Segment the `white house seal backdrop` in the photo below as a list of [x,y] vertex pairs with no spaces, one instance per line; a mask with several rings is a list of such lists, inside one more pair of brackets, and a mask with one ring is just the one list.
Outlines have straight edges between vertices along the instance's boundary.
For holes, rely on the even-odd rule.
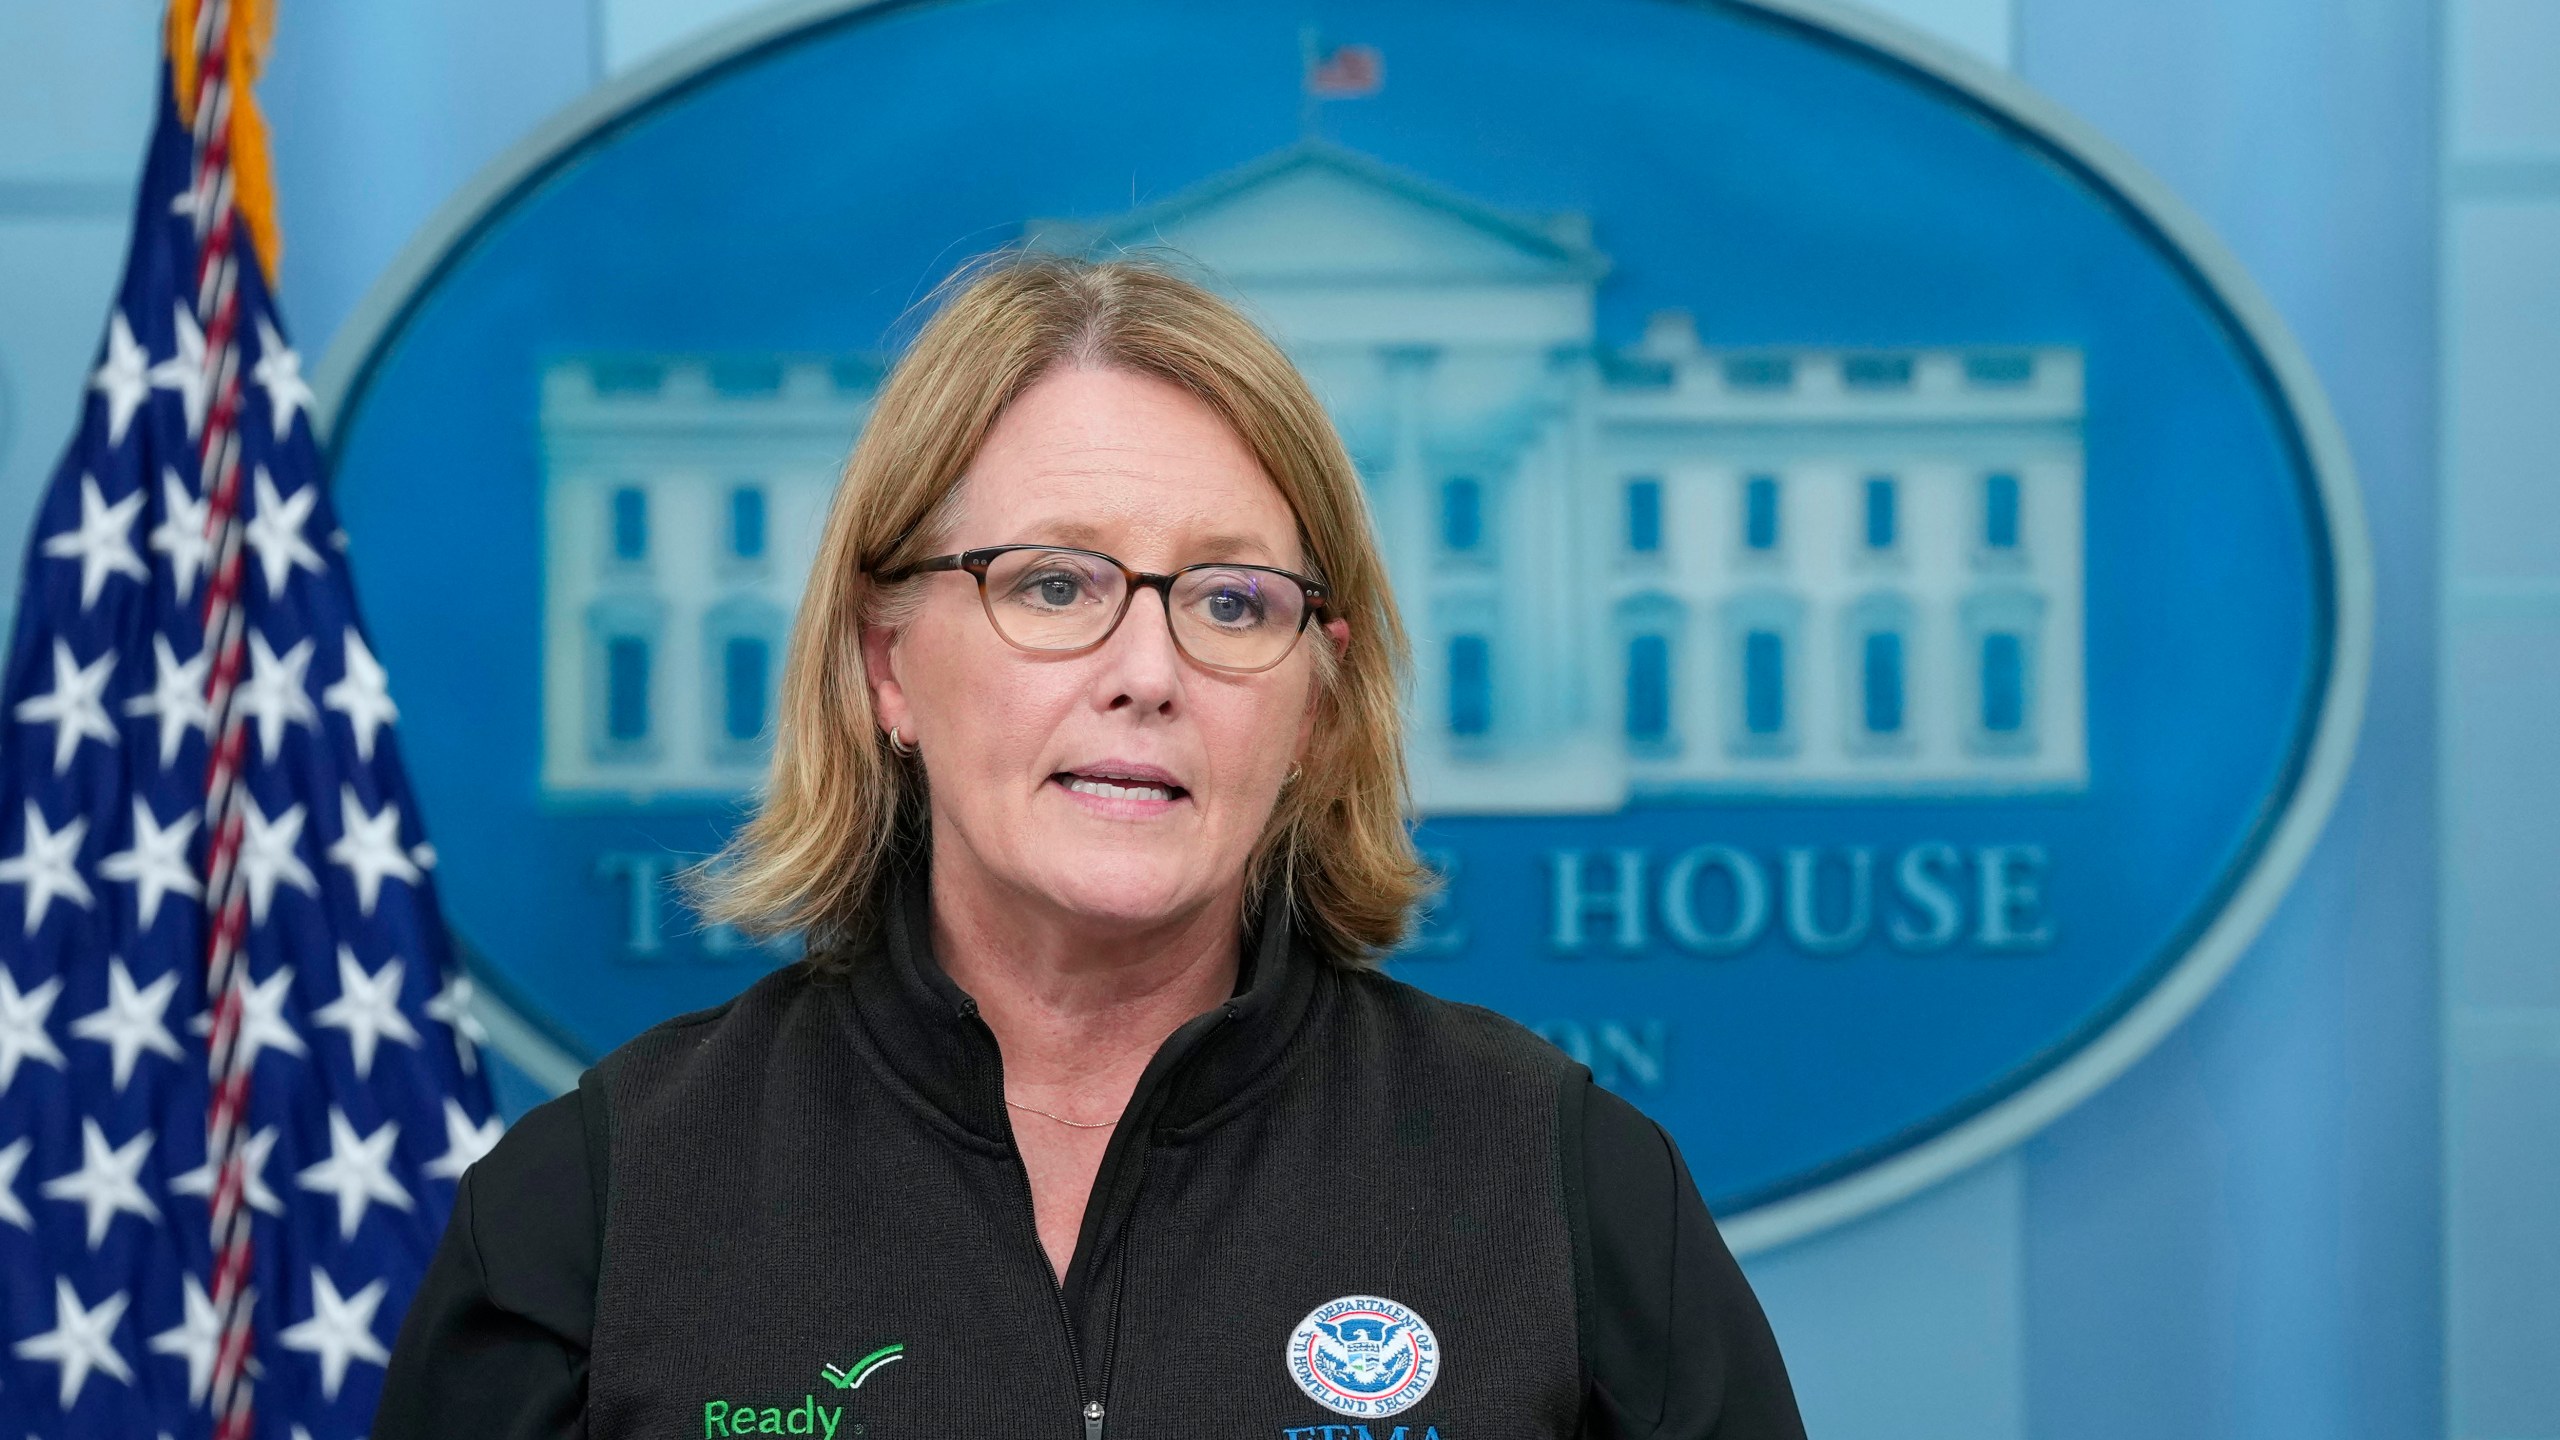
[[1195,264],[1267,324],[1312,376],[1358,460],[1417,655],[1409,701],[1419,838],[1449,883],[1395,973],[1528,1022],[1670,1128],[1738,1249],[1773,1243],[1883,1203],[2025,1135],[2134,1059],[2232,964],[2293,874],[2344,774],[2366,675],[2370,580],[2359,511],[2332,423],[2291,343],[2209,236],[2105,143],[1997,73],[1896,31],[1796,3],[1378,4],[1351,34],[1312,33],[1286,5],[919,3],[796,8],[731,30],[598,93],[482,178],[396,267],[331,358],[339,500],[443,858],[440,877],[523,1104],[648,1023],[722,998],[792,952],[694,923],[665,881],[734,824],[761,770],[786,632],[836,472],[923,291],[964,254],[1009,242],[1098,256],[1140,248]]

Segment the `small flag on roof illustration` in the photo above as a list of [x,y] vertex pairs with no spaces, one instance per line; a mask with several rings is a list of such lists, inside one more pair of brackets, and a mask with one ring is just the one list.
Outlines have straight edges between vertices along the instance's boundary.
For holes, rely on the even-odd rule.
[[1376,94],[1383,87],[1384,69],[1382,53],[1377,47],[1365,44],[1344,44],[1317,52],[1312,47],[1305,77],[1306,90],[1313,96],[1326,99],[1352,98]]

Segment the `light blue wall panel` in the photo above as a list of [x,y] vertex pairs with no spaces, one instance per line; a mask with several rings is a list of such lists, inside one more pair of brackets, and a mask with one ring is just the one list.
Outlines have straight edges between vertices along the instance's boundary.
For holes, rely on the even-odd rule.
[[2356,766],[2319,847],[2268,930],[2218,993],[2160,1051],[2027,1147],[2029,1428],[2073,1440],[2421,1436],[2442,1432],[2440,1102],[2435,873],[2435,260],[2437,8],[2425,0],[2158,0],[2140,5],[2024,0],[2019,17],[2019,72],[2133,152],[2220,232],[2302,342],[2338,411],[2359,470],[2374,540],[2378,597],[2374,678]]
[[2444,678],[2448,1024],[2447,1251],[2449,1422],[2456,1437],[2547,1440],[2560,1429],[2560,1220],[2550,1201],[2560,1188],[2560,924],[2550,866],[2560,835],[2551,800],[2560,784],[2548,731],[2560,707],[2560,498],[2551,457],[2559,452],[2560,336],[2560,89],[2549,82],[2560,46],[2560,7],[2509,0],[2456,0],[2448,24],[2444,325],[2445,470],[2448,523]]
[[[2560,197],[2486,200],[2459,205],[2448,218],[2445,289],[2449,562],[2458,584],[2496,577],[2560,578],[2560,399],[2560,260]],[[2547,58],[2553,75],[2560,78],[2560,49]]]
[[[2504,1006],[2560,1012],[2560,888],[2553,871],[2560,844],[2560,745],[2554,745],[2554,722],[2560,722],[2560,607],[2527,590],[2502,602],[2495,589],[2475,588],[2452,599],[2457,615],[2448,628],[2443,677],[2447,696],[2444,777],[2447,996],[2459,1015]],[[2553,1071],[2552,1087],[2560,1095],[2560,1070]],[[2560,1201],[2560,1185],[2542,1192]]]
[[315,357],[373,281],[424,221],[479,169],[592,84],[597,68],[589,0],[367,0],[359,4],[305,4],[289,8],[261,92],[271,116],[286,244],[280,298],[299,345]]
[[2560,7],[2543,0],[2448,0],[2444,106],[2443,467],[2447,525],[2442,687],[2447,1059],[2446,1207],[2448,1432],[2461,1440],[2556,1440],[2560,1435],[2560,1144],[2560,892],[2551,867],[2560,850],[2560,765],[2550,739],[2560,695],[2560,392],[2560,84]]
[[2560,153],[2560,85],[2553,82],[2560,69],[2560,7],[2549,0],[2448,0],[2447,17],[2449,138],[2456,153],[2477,157]]
[[1755,1257],[1746,1267],[1787,1357],[1809,1433],[1827,1440],[2023,1440],[2028,1434],[2024,1403],[2020,1228],[2024,1167],[2014,1154],[1984,1164],[1904,1203],[1803,1243]]
[[34,180],[123,181],[128,186],[138,171],[150,119],[161,7],[157,0],[78,0],[77,4],[16,2],[0,8],[0,185]]
[[2195,1033],[2217,1007],[2166,1039],[2142,1064],[2026,1148],[2026,1208],[2030,1217],[2025,1267],[2030,1410],[2038,1436],[2222,1436],[2236,1433],[2233,1357],[2238,1349],[2235,1236],[2219,1218],[2229,1204],[2236,1136],[2217,1104],[2218,1081]]
[[2560,1191],[2560,1008],[2533,1014],[2510,1009],[2458,1015],[2453,1035],[2459,1054],[2450,1076],[2448,1193],[2449,1349],[2451,1353],[2451,1434],[2469,1440],[2536,1440],[2560,1434],[2560,1263],[2560,1223],[2554,1222],[2553,1203]]

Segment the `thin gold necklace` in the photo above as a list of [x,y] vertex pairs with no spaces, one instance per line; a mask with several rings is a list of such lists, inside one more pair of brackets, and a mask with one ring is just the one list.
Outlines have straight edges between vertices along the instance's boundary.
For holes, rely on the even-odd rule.
[[1103,1128],[1111,1128],[1116,1125],[1117,1117],[1112,1121],[1100,1122],[1077,1122],[1044,1110],[1014,1102],[1008,1097],[1005,1103],[1014,1108],[1030,1111],[1067,1126],[1086,1129]]

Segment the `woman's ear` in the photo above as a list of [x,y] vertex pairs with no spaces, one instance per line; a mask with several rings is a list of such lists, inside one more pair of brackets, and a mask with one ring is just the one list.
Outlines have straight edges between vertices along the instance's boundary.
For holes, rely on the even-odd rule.
[[[1317,716],[1324,707],[1326,699],[1322,693],[1312,693],[1302,715],[1292,754],[1303,760],[1310,744]],[[1346,655],[1350,629],[1347,619],[1335,618],[1324,621],[1320,627],[1320,633],[1333,649],[1333,661],[1337,667]]]
[[896,643],[899,632],[890,626],[866,624],[861,629],[861,649],[866,682],[870,690],[876,723],[883,727],[901,727],[913,730],[909,708],[896,675]]

